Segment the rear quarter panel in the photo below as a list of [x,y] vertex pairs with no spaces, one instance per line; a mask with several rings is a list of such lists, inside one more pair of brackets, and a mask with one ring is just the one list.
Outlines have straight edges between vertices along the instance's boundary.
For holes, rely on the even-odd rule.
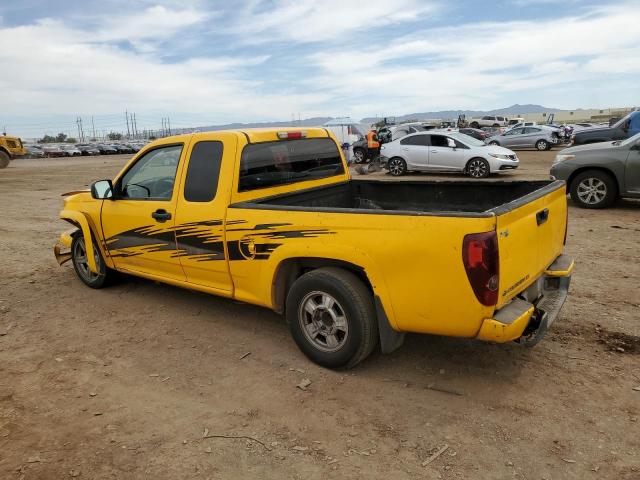
[[341,260],[362,267],[370,280],[375,294],[379,296],[391,323],[397,330],[404,331],[470,337],[476,335],[484,318],[489,318],[493,311],[493,307],[484,307],[477,300],[468,281],[462,260],[461,248],[464,234],[493,230],[496,217],[476,218],[345,213],[251,209],[233,207],[228,209],[226,230],[230,268],[234,283],[236,298],[272,308],[272,288],[275,275],[280,264],[286,259],[302,257],[317,257]]

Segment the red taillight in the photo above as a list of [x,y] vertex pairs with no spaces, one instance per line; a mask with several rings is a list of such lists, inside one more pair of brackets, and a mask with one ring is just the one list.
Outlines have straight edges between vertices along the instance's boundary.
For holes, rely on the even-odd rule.
[[306,138],[308,132],[304,131],[295,131],[293,132],[278,132],[277,135],[279,139],[297,139]]
[[496,305],[498,297],[499,275],[499,260],[497,236],[495,231],[465,235],[463,242],[463,248],[462,252],[465,269],[470,283],[477,298],[483,305],[490,306]]

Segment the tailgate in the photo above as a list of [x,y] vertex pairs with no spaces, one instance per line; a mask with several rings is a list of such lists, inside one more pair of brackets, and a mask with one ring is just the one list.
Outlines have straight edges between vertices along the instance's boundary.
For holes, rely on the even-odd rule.
[[542,273],[563,251],[567,214],[566,189],[564,183],[558,181],[495,210],[497,217],[497,230],[499,250],[499,294],[497,308],[499,308],[535,281]]

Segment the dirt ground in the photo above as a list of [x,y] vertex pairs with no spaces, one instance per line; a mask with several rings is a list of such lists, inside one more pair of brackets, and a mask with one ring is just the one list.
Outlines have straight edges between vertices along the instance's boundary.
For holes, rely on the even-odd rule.
[[[265,309],[134,278],[126,278],[113,287],[99,291],[86,288],[76,278],[71,265],[58,266],[50,249],[67,224],[57,219],[63,192],[86,187],[92,180],[112,177],[126,161],[126,156],[65,159],[16,160],[0,176],[0,479],[132,479],[247,479],[408,478],[485,479],[640,479],[640,202],[626,200],[606,211],[586,211],[571,206],[567,251],[577,259],[570,296],[546,340],[533,349],[430,336],[408,336],[403,347],[390,356],[375,354],[351,372],[334,372],[312,365],[296,348],[281,317]],[[546,178],[555,152],[520,152],[522,168],[504,177],[516,179]],[[305,392],[295,386],[305,377],[313,383]]]

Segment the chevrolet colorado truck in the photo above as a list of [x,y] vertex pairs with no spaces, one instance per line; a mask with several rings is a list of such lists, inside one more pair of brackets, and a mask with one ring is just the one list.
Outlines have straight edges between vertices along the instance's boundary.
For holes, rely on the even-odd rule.
[[70,259],[80,280],[93,289],[107,285],[117,271],[263,306],[284,314],[296,344],[312,361],[330,368],[350,368],[366,358],[379,343],[383,354],[399,348],[406,331],[532,345],[539,341],[558,314],[567,294],[574,262],[562,253],[566,237],[567,205],[564,181],[498,182],[397,182],[352,180],[335,136],[323,128],[294,129],[290,128],[211,132],[174,136],[153,142],[137,153],[114,179],[94,182],[90,191],[66,193],[60,217],[74,226],[62,235],[53,250],[60,264]]

